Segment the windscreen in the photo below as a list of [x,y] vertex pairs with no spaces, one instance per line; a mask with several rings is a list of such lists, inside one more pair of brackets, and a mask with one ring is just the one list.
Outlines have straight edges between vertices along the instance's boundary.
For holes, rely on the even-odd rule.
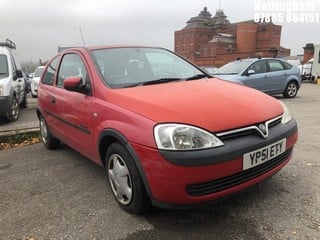
[[8,76],[9,74],[8,69],[8,65],[7,56],[2,54],[0,54],[0,78],[3,78]]
[[242,60],[238,61],[231,62],[223,66],[217,70],[214,74],[215,75],[233,75],[237,74],[241,72],[250,64],[251,64],[251,61],[240,61]]
[[199,69],[171,52],[164,49],[154,48],[146,48],[141,47],[137,48],[122,48],[100,49],[92,51],[94,57],[97,64],[98,70],[101,74],[105,82],[112,88],[118,88],[134,86],[148,82],[163,79],[185,79],[200,74],[204,74]]

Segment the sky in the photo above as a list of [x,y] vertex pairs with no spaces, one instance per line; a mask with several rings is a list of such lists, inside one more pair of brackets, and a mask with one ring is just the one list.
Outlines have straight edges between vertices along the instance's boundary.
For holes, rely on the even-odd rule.
[[[159,46],[174,50],[174,31],[181,30],[190,18],[198,15],[203,8],[207,7],[209,12],[214,15],[217,9],[222,8],[231,23],[253,19],[261,14],[272,14],[281,20],[282,30],[281,46],[291,49],[291,55],[303,54],[303,47],[308,43],[320,44],[320,0],[315,0],[177,0],[0,0],[0,42],[8,38],[15,42],[17,46],[16,52],[19,57],[20,61],[45,61],[54,56],[57,51],[58,46],[82,46],[83,42],[87,45],[130,44],[138,45]],[[292,16],[296,13],[300,14],[300,18],[293,20]],[[309,19],[309,23],[305,23],[305,19]]]

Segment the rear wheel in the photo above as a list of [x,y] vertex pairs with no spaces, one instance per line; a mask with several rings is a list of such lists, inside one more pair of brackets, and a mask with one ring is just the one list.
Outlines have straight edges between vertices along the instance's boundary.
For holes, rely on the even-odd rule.
[[106,155],[106,164],[105,164],[108,180],[113,194],[115,198],[121,207],[126,211],[133,214],[140,214],[147,211],[150,207],[150,200],[147,195],[145,188],[137,169],[130,154],[121,144],[117,143],[113,143],[108,149]]
[[292,81],[290,82],[289,82],[286,88],[284,94],[283,92],[284,97],[288,98],[292,98],[296,96],[298,91],[298,86],[296,82]]
[[41,115],[39,121],[40,127],[40,131],[41,139],[46,148],[51,149],[55,149],[59,147],[60,145],[60,140],[59,140],[51,135],[50,130],[45,120]]
[[24,93],[24,96],[22,102],[20,104],[20,108],[27,108],[27,103],[26,96],[27,98],[26,93]]
[[7,113],[7,120],[11,122],[16,121],[19,117],[19,115],[20,111],[18,102],[16,96],[13,96],[12,99],[10,107]]

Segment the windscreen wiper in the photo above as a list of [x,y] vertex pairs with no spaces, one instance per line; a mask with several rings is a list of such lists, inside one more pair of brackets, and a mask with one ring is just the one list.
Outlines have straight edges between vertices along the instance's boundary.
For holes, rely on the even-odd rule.
[[187,80],[196,80],[201,79],[207,77],[212,77],[207,74],[197,74],[195,75],[185,79],[185,80],[189,81]]
[[143,86],[156,84],[163,83],[173,82],[183,80],[180,78],[161,78],[159,79],[152,80],[144,82],[143,82],[139,85]]

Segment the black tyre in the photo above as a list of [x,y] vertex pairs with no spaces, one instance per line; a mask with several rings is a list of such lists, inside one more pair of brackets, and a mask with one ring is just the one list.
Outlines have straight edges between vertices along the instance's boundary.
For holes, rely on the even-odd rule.
[[126,211],[133,214],[140,214],[149,210],[151,205],[144,186],[135,164],[130,154],[121,144],[117,143],[113,143],[108,149],[106,155],[106,162],[105,166],[108,179],[112,192],[115,198],[121,207]]
[[23,100],[20,104],[20,108],[27,108],[27,102],[26,98],[26,94],[25,92]]
[[290,98],[294,98],[297,94],[298,90],[298,86],[296,82],[292,81],[290,82],[289,82],[283,94],[285,96],[283,97]]
[[40,131],[41,139],[43,143],[47,149],[55,149],[59,147],[60,145],[60,140],[59,140],[51,135],[50,130],[45,120],[42,116],[40,116],[39,121],[40,127]]
[[19,117],[20,111],[18,102],[16,97],[14,95],[12,98],[11,104],[6,116],[8,121],[11,122],[16,121]]

